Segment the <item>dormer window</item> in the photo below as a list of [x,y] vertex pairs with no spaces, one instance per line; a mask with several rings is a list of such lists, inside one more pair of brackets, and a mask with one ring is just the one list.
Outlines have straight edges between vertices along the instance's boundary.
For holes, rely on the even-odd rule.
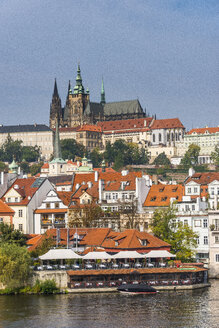
[[155,201],[156,200],[156,196],[155,196],[151,198],[151,201]]
[[142,239],[141,242],[142,247],[143,246],[147,246],[147,240],[146,239]]

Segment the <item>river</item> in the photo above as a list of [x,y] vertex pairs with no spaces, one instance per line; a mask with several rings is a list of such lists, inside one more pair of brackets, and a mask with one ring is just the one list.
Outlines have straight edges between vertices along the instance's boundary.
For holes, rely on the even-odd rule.
[[181,327],[190,328],[219,328],[219,280],[213,280],[211,288],[201,290],[174,292],[161,292],[156,295],[142,295],[130,296],[113,293],[107,294],[74,294],[46,296],[27,295],[13,296],[0,296],[0,328],[61,328],[144,328],[142,327],[169,328]]

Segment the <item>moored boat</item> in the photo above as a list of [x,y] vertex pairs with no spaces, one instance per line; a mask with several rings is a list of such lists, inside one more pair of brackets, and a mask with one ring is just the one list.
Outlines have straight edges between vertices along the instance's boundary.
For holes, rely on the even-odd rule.
[[125,294],[156,294],[157,292],[158,291],[154,288],[145,284],[125,284],[127,285],[122,285],[117,288],[118,291]]

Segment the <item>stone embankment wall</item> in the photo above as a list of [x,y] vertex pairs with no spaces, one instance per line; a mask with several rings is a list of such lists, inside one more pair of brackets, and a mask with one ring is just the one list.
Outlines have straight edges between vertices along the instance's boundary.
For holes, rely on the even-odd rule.
[[39,272],[34,272],[34,274],[32,278],[32,284],[34,284],[35,283],[37,279],[44,281],[49,279],[50,280],[54,279],[56,283],[57,287],[62,288],[67,288],[68,278],[67,272],[65,271],[37,271]]

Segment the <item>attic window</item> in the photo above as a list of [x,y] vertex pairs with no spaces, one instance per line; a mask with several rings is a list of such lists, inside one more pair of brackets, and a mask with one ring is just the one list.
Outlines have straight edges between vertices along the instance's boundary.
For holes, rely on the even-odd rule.
[[151,201],[155,201],[156,200],[156,196],[155,196],[151,198]]
[[143,246],[147,246],[147,240],[146,239],[142,239],[141,242],[142,247]]
[[164,190],[164,188],[162,188],[158,190],[160,191],[158,192],[163,192]]
[[166,201],[167,199],[166,195],[165,197],[163,197],[162,196],[161,201]]
[[176,192],[177,190],[177,188],[175,188],[171,190],[173,191],[171,192]]

